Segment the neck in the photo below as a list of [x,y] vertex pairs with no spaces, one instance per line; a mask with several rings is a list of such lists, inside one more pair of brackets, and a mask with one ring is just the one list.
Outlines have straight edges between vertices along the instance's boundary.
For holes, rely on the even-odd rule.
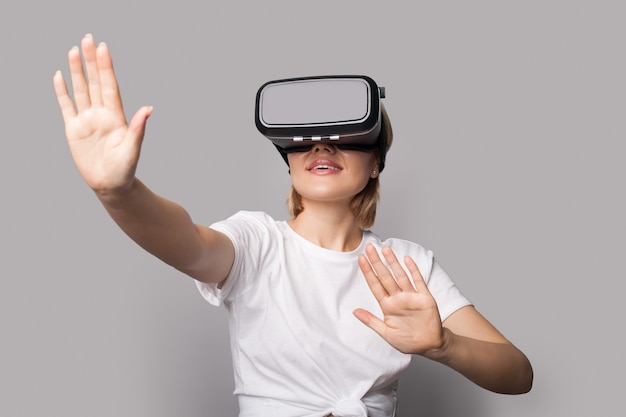
[[362,238],[362,230],[358,225],[351,211],[344,206],[336,206],[325,204],[317,206],[309,203],[303,211],[296,217],[287,222],[294,231],[306,239],[317,245],[326,249],[344,252],[355,250],[361,244]]

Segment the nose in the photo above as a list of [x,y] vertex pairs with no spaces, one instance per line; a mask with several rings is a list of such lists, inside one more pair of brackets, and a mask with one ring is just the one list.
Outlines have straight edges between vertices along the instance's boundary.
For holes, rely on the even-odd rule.
[[321,143],[316,143],[313,147],[312,152],[314,153],[323,152],[327,152],[333,154],[335,153],[337,149],[335,145],[323,142],[319,142]]

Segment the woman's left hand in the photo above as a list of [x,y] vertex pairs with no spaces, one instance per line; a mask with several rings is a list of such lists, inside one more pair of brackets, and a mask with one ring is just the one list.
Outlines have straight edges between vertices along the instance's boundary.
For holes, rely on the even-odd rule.
[[404,262],[411,276],[409,277],[390,247],[382,247],[382,254],[387,262],[388,268],[384,263],[374,246],[368,244],[364,255],[359,256],[359,266],[373,294],[381,307],[384,318],[379,318],[364,309],[356,309],[353,314],[362,322],[376,332],[395,348],[404,353],[425,355],[441,348],[444,344],[445,337],[437,305],[426,284],[415,262],[410,257],[406,256]]

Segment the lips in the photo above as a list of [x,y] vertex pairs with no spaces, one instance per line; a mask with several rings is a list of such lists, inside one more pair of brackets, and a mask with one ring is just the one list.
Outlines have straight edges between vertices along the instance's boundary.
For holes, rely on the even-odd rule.
[[310,171],[320,172],[341,171],[342,167],[333,161],[328,159],[317,159],[307,166],[307,170]]

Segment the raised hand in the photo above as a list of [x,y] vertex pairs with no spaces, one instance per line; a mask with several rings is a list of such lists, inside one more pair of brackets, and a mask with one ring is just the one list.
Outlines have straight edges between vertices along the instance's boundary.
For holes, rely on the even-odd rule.
[[362,322],[376,332],[395,348],[404,353],[419,354],[424,355],[441,348],[444,342],[444,334],[437,305],[428,288],[415,262],[409,256],[405,257],[404,262],[410,273],[411,277],[405,272],[392,250],[388,247],[382,247],[382,253],[390,268],[385,265],[374,246],[368,245],[366,249],[366,254],[359,257],[359,266],[373,294],[381,307],[384,316],[382,319],[375,316],[368,311],[361,309],[354,310],[355,316]]
[[66,135],[71,154],[80,173],[89,186],[97,192],[105,193],[123,190],[131,186],[134,179],[147,119],[152,111],[152,107],[141,107],[127,125],[120,94],[110,54],[106,44],[102,43],[96,46],[92,36],[88,34],[81,40],[81,47],[85,62],[84,71],[79,47],[72,48],[68,54],[69,67],[74,100],[70,97],[66,83],[60,71],[54,74],[53,81],[55,92],[65,125]]

